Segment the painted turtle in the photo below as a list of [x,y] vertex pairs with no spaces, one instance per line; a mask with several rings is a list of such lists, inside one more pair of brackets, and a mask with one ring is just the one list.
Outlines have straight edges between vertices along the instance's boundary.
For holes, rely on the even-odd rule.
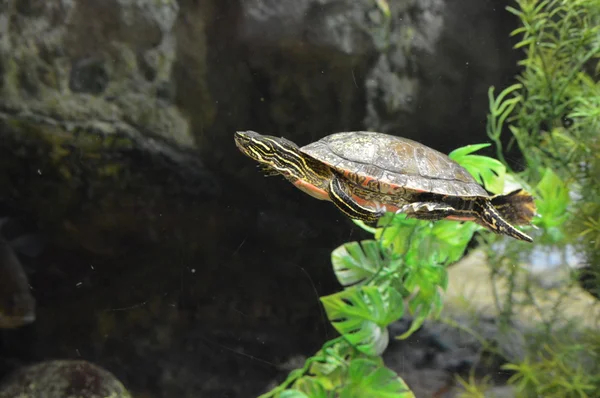
[[512,226],[529,224],[535,213],[535,205],[531,195],[520,189],[504,195],[491,196],[464,168],[447,156],[422,144],[405,138],[374,132],[346,132],[333,134],[301,148],[289,140],[246,131],[235,133],[236,146],[246,155],[260,163],[269,174],[281,174],[298,188],[319,200],[330,200],[344,213],[354,219],[372,223],[388,211],[405,213],[409,217],[425,220],[449,219],[476,222],[496,233],[531,242],[532,238]]

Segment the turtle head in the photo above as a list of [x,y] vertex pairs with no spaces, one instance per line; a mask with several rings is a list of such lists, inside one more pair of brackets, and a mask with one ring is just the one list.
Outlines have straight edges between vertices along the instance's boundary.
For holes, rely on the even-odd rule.
[[289,140],[282,138],[264,135],[251,131],[245,132],[236,132],[234,136],[237,148],[247,156],[253,159],[270,172],[278,173],[291,180],[304,180],[309,175],[315,173],[307,161],[307,156],[301,153],[297,145]]

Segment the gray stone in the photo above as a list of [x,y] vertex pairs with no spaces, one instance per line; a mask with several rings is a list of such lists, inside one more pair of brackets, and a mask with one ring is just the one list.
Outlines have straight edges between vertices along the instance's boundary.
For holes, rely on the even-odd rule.
[[121,1],[113,0],[98,2],[88,0],[74,1],[21,2],[12,0],[5,0],[0,19],[0,61],[3,66],[3,83],[0,89],[3,102],[17,108],[53,115],[62,119],[87,120],[91,119],[122,120],[143,126],[184,147],[194,145],[187,122],[176,107],[157,95],[158,88],[171,78],[171,71],[175,56],[173,30],[179,9],[176,1]]

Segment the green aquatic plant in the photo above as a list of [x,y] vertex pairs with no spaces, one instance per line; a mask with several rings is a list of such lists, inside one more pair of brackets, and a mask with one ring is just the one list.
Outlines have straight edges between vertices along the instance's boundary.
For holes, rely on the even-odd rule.
[[561,340],[555,336],[549,340],[544,336],[544,343],[535,355],[528,354],[523,360],[513,363],[504,364],[503,368],[513,373],[508,382],[514,385],[519,396],[528,397],[594,397],[598,390],[600,379],[600,369],[597,346],[596,351],[590,356],[590,345],[585,343],[585,338],[574,339],[561,333]]
[[569,211],[571,222],[567,226],[569,231],[575,231],[583,239],[579,241],[589,254],[600,249],[600,138],[600,84],[598,80],[600,69],[600,0],[518,0],[515,7],[506,8],[520,19],[522,25],[511,34],[521,38],[515,47],[524,51],[524,58],[520,63],[522,71],[517,78],[518,83],[506,88],[494,99],[494,88],[490,89],[490,113],[488,119],[488,134],[495,143],[499,159],[508,165],[502,156],[503,149],[501,138],[506,126],[510,132],[510,141],[517,144],[527,165],[521,174],[523,179],[529,181],[540,181],[549,168],[567,185],[568,191],[576,193],[578,198]]
[[544,229],[550,233],[544,242],[558,245],[575,244],[586,253],[592,267],[600,272],[600,146],[600,83],[598,79],[600,72],[600,1],[596,0],[518,0],[515,7],[508,7],[509,11],[519,17],[522,25],[511,34],[522,37],[515,47],[524,51],[524,57],[520,64],[523,70],[517,78],[519,83],[506,88],[494,99],[494,88],[490,89],[490,113],[488,117],[488,135],[496,144],[498,155],[502,153],[501,135],[510,130],[510,141],[517,144],[528,166],[519,175],[521,180],[538,186],[538,208],[556,215],[548,219]]
[[490,396],[486,394],[491,386],[491,382],[490,381],[491,377],[487,376],[480,380],[475,377],[474,372],[470,372],[468,380],[466,380],[458,375],[456,378],[458,383],[464,390],[458,394],[458,398],[486,398]]
[[[511,171],[511,166],[504,157],[505,150],[517,145],[525,163],[515,175],[522,185],[533,187],[540,216],[534,222],[540,229],[533,245],[516,251],[514,246],[498,247],[490,235],[485,248],[491,270],[492,284],[501,327],[510,330],[517,313],[530,310],[537,320],[524,335],[526,343],[521,356],[506,352],[496,352],[508,362],[503,368],[512,373],[509,383],[514,385],[519,397],[594,397],[600,389],[600,334],[596,319],[567,319],[574,303],[566,301],[573,294],[573,286],[568,281],[553,292],[536,289],[529,281],[527,269],[514,265],[529,262],[538,252],[554,250],[565,260],[569,245],[585,255],[587,265],[577,273],[582,287],[600,299],[600,134],[600,7],[600,0],[518,0],[507,10],[519,18],[521,25],[511,35],[520,37],[516,48],[523,52],[517,83],[505,88],[495,97],[493,86],[489,91],[490,110],[486,132],[495,145],[498,159]],[[500,284],[508,287],[501,294],[496,287]]]

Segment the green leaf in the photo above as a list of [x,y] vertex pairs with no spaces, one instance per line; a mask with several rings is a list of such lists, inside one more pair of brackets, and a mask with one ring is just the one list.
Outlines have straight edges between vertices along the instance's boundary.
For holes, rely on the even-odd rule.
[[347,359],[362,355],[344,339],[332,346],[324,348],[318,352],[313,358],[318,358],[318,360],[313,361],[310,366],[310,374],[320,377],[320,380],[326,389],[332,389],[337,386],[342,382],[347,365]]
[[384,17],[389,18],[387,19],[391,18],[391,14],[390,10],[389,5],[386,0],[375,0],[376,3],[381,12],[383,13]]
[[404,297],[409,297],[409,310],[414,317],[411,328],[399,338],[406,338],[419,328],[427,317],[440,312],[442,307],[442,291],[446,289],[448,280],[446,266],[451,263],[461,258],[475,231],[480,228],[477,224],[470,222],[461,223],[456,221],[443,220],[434,223],[423,221],[408,219],[403,215],[398,215],[389,221],[388,227],[380,228],[379,236],[382,240],[382,245],[393,250],[395,255],[403,255],[404,263],[402,278],[398,280],[397,290],[406,292]]
[[407,274],[405,285],[408,290],[415,293],[409,298],[408,305],[409,311],[413,316],[413,320],[411,326],[408,331],[397,338],[404,339],[408,337],[421,326],[426,319],[432,314],[436,315],[441,311],[443,303],[442,296],[442,292],[447,286],[448,280],[447,271],[444,266],[434,265],[429,264],[417,267]]
[[448,280],[447,275],[446,265],[459,259],[463,254],[475,230],[480,228],[476,223],[461,223],[454,221],[440,221],[433,223],[420,221],[411,226],[404,223],[394,224],[389,228],[390,232],[395,228],[404,229],[412,228],[412,232],[401,231],[400,235],[411,236],[405,242],[403,249],[405,249],[404,257],[406,269],[400,282],[403,290],[409,293],[409,310],[414,317],[413,322],[408,332],[400,337],[406,338],[421,326],[424,320],[432,314],[439,313],[443,302],[441,292],[446,289]]
[[297,380],[292,389],[303,393],[305,397],[310,398],[328,398],[327,392],[324,386],[318,379],[314,377],[307,376]]
[[352,219],[352,222],[358,226],[365,231],[370,233],[375,234],[376,232],[376,228],[366,225],[363,221],[359,220]]
[[569,191],[567,186],[550,168],[546,168],[542,177],[536,188],[536,191],[539,197],[536,201],[537,211],[541,217],[537,218],[534,222],[546,229],[556,228],[560,226],[568,219],[569,215],[567,211],[570,202]]
[[309,396],[302,392],[295,390],[286,390],[284,391],[277,396],[280,398],[310,398]]
[[435,290],[439,287],[443,289],[447,286],[447,272],[446,267],[435,264],[424,264],[417,267],[410,272],[406,278],[405,284],[411,291],[418,287],[419,291],[416,295],[426,296],[433,296]]
[[463,167],[481,184],[489,191],[496,194],[502,193],[504,188],[504,183],[506,172],[506,168],[501,162],[496,159],[485,156],[471,154],[491,144],[478,144],[476,145],[470,145],[456,149],[449,154],[450,158],[458,163]]
[[380,239],[383,247],[390,250],[397,256],[404,256],[404,262],[411,267],[424,264],[448,264],[456,261],[462,257],[468,243],[476,230],[481,228],[473,222],[462,222],[447,220],[441,220],[434,223],[407,218],[404,214],[399,214],[388,220],[388,224],[383,223],[376,236]]
[[383,269],[387,262],[382,256],[378,242],[373,240],[365,240],[360,243],[356,242],[347,243],[339,247],[332,252],[331,258],[335,274],[339,282],[343,286],[348,286],[363,282],[369,279],[378,272]]
[[461,147],[454,150],[448,154],[450,158],[460,163],[458,159],[460,159],[470,154],[478,151],[491,145],[490,143],[485,143],[483,144],[473,144]]
[[410,327],[405,333],[395,338],[400,340],[408,338],[421,327],[425,320],[432,315],[438,317],[443,307],[443,299],[440,288],[431,286],[434,288],[430,290],[419,290],[417,294],[409,303],[409,312],[414,316]]
[[475,231],[482,229],[479,225],[473,222],[460,222],[448,220],[440,220],[434,224],[432,228],[431,241],[429,245],[429,251],[433,247],[435,247],[436,256],[431,260],[443,264],[449,264],[457,261],[463,256],[467,246],[471,240]]
[[410,328],[406,332],[401,335],[396,337],[396,339],[401,340],[405,339],[409,337],[420,328],[426,319],[429,314],[430,310],[424,309],[421,304],[420,306],[416,306],[415,310],[411,311],[414,315]]
[[387,346],[389,337],[386,326],[402,317],[404,308],[402,296],[392,287],[387,287],[381,292],[377,286],[358,286],[321,298],[328,317],[335,329],[351,344],[360,351],[368,355],[380,355]]
[[379,223],[380,227],[375,235],[375,238],[381,241],[381,245],[386,249],[390,249],[394,253],[402,255],[406,254],[409,249],[413,234],[417,233],[417,230],[428,223],[413,218],[409,218],[404,214],[397,214],[389,213],[380,219]]
[[348,383],[343,386],[339,393],[339,398],[363,398],[367,397],[388,398],[414,398],[415,396],[405,383],[396,373],[377,362],[369,359],[356,359],[350,363],[349,372]]
[[397,215],[382,222],[377,235],[381,240],[383,247],[391,250],[395,256],[402,256],[403,260],[401,277],[395,280],[394,286],[399,291],[405,292],[404,296],[409,298],[409,309],[414,317],[411,327],[401,338],[406,338],[421,326],[424,320],[430,315],[440,313],[442,306],[442,291],[446,289],[448,280],[446,266],[451,263],[461,258],[475,231],[482,228],[472,222],[461,222],[446,220],[438,221],[434,223],[411,219],[407,219],[405,215]]

